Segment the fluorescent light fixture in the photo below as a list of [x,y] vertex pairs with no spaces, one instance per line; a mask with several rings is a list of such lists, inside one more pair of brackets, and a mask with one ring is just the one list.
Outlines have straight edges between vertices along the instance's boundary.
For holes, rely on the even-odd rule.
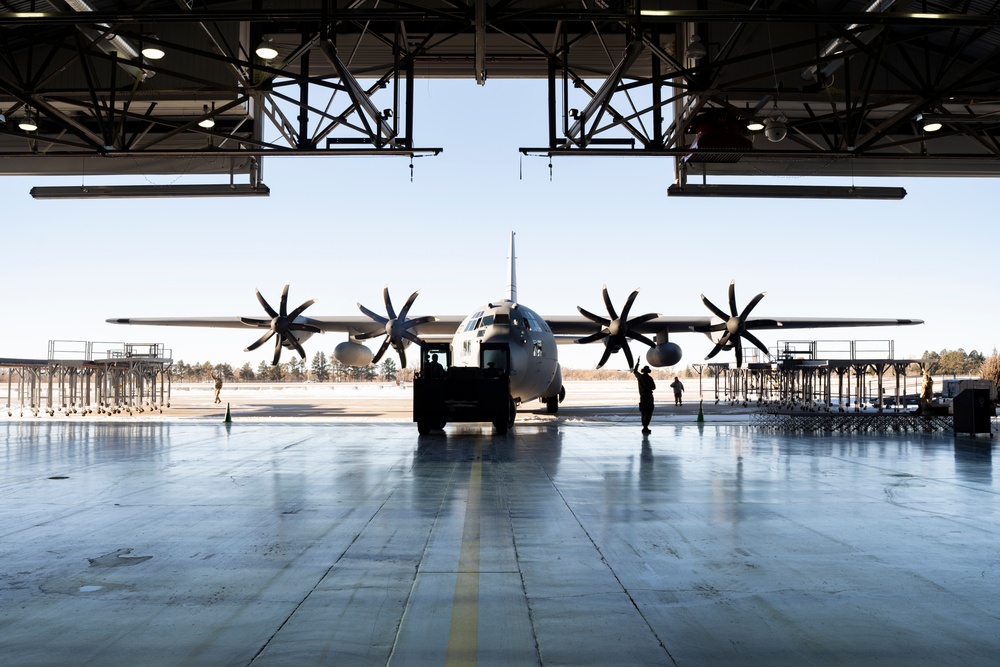
[[271,60],[277,57],[278,53],[273,44],[271,38],[266,38],[256,47],[255,52],[257,56],[266,61]]
[[822,199],[871,199],[902,200],[906,195],[906,189],[899,187],[814,186],[753,185],[733,184],[704,185],[690,184],[682,186],[675,184],[668,187],[667,196],[709,197],[776,198],[780,199],[797,198]]
[[122,186],[69,186],[33,187],[29,192],[34,199],[84,199],[107,198],[155,198],[200,197],[263,196],[269,196],[270,190],[266,185],[260,184],[255,187],[249,184],[193,184],[189,185],[144,185]]
[[203,106],[203,112],[206,117],[199,121],[198,124],[201,128],[209,129],[213,128],[215,125],[214,117],[208,116],[209,112],[209,107],[207,104]]

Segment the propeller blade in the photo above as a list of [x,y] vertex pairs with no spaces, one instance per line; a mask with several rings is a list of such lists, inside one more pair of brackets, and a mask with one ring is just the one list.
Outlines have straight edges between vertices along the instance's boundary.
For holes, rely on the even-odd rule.
[[620,317],[621,320],[626,321],[628,320],[628,315],[633,304],[639,292],[639,289],[636,289],[630,294],[622,311]]
[[748,331],[743,334],[744,338],[754,345],[761,351],[766,355],[770,356],[770,353],[768,349],[758,338]]
[[419,295],[419,290],[413,292],[407,300],[404,305],[399,314],[399,319],[403,320],[405,321],[409,310],[415,299]]
[[423,344],[423,341],[413,333],[407,330],[403,330],[402,337],[411,342],[421,345]]
[[376,329],[374,330],[357,334],[356,333],[354,337],[359,340],[364,340],[374,338],[380,336],[385,335],[384,329]]
[[585,309],[581,307],[577,306],[578,311],[585,317],[590,320],[602,325],[602,326],[606,326],[610,325],[610,320],[601,316],[596,315]]
[[312,333],[320,333],[321,329],[313,325],[306,324],[302,323],[293,323],[288,326],[289,330],[296,331],[306,331]]
[[717,343],[710,353],[705,357],[706,360],[710,359],[714,357],[723,349],[724,345],[720,342],[721,343]]
[[274,330],[270,330],[244,350],[249,352],[254,350],[258,348],[262,345],[272,336],[276,333]]
[[384,302],[389,319],[397,319],[395,312],[392,305],[387,284],[383,287],[383,294]]
[[376,354],[373,358],[371,364],[377,364],[382,357],[384,355],[390,344],[388,337],[386,337]]
[[597,364],[596,368],[599,369],[607,362],[611,354],[612,350],[611,346],[605,346],[604,352],[598,364]]
[[424,324],[436,321],[437,318],[433,316],[423,316],[418,318],[407,320],[404,325],[406,329],[412,329]]
[[278,317],[278,313],[272,308],[264,298],[259,290],[255,290],[257,299],[265,311],[271,318]]
[[650,347],[655,347],[655,343],[650,339],[644,335],[639,333],[629,331],[627,334],[628,337],[641,342],[645,344]]
[[240,316],[239,319],[243,324],[252,327],[270,327],[270,320],[266,320],[254,318],[244,317]]
[[735,291],[735,280],[732,280],[729,286],[728,294],[729,298],[729,304],[730,308],[731,316],[736,316],[738,312],[736,304]]
[[390,320],[368,309],[364,306],[358,302],[358,306],[362,313],[370,318],[374,321],[384,326]]
[[634,368],[634,364],[633,357],[630,347],[627,341],[625,341],[622,346],[622,350],[625,355],[628,367],[630,369]]
[[767,293],[766,291],[760,293],[754,297],[744,309],[740,315],[741,320],[745,321],[750,313],[754,308]]
[[288,339],[292,345],[295,350],[299,353],[302,359],[306,359],[306,353],[303,347],[299,341],[293,336],[289,336]]
[[612,303],[605,283],[602,288],[602,293],[604,302],[608,311],[609,315],[612,320],[619,318]]
[[274,366],[279,363],[282,345],[282,340],[280,336],[276,337],[276,341],[272,364],[270,365]]
[[588,344],[602,339],[608,336],[608,333],[605,331],[600,331],[583,338],[577,339],[573,342],[581,344]]
[[740,337],[736,337],[734,341],[735,353],[737,365],[738,368],[742,367],[742,346]]
[[405,350],[401,347],[398,349],[398,353],[400,361],[400,368],[406,368],[406,357]]
[[287,319],[293,320],[300,315],[306,309],[310,306],[315,303],[315,300],[308,300],[293,311],[287,316]]
[[287,317],[287,301],[289,286],[290,285],[286,284],[282,291],[279,307],[279,314],[283,317]]
[[660,316],[658,313],[648,313],[634,318],[627,323],[629,328],[655,319]]
[[701,298],[703,302],[709,310],[719,318],[723,320],[728,320],[730,316],[720,309],[702,294]]

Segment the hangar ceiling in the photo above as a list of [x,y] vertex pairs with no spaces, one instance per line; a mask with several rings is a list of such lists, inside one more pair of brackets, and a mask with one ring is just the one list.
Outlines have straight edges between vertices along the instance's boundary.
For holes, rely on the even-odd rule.
[[[424,77],[473,78],[486,86],[491,78],[534,78],[548,82],[548,105],[537,110],[539,126],[547,128],[547,145],[511,147],[526,154],[667,156],[674,159],[677,185],[716,176],[802,175],[837,176],[995,176],[1000,154],[1000,1],[819,0],[815,1],[439,0],[405,2],[389,0],[0,0],[0,174],[210,174],[246,178],[252,190],[260,181],[262,158],[271,155],[430,155],[448,147],[421,146],[414,113],[413,80]],[[258,56],[260,45],[273,47],[273,57]]]

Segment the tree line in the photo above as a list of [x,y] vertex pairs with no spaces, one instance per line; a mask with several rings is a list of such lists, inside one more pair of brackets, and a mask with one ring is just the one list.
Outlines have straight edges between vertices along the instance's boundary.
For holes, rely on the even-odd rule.
[[[171,370],[175,382],[208,382],[216,372],[227,382],[345,382],[412,381],[413,369],[399,369],[394,358],[386,356],[379,364],[360,367],[346,366],[319,350],[309,363],[297,356],[275,367],[262,360],[255,369],[249,362],[235,369],[228,363],[213,364],[209,362],[189,364],[182,360],[174,363]],[[956,350],[925,351],[921,358],[923,369],[934,375],[977,376],[992,380],[1000,386],[1000,355],[996,351],[987,356],[975,350],[967,353],[960,347]],[[565,380],[615,380],[630,377],[629,371],[613,369],[578,369],[562,368]],[[698,378],[698,373],[691,365],[684,368],[653,369],[654,377],[659,380],[676,376],[683,378]],[[714,368],[706,366],[701,369],[705,378],[713,376]],[[909,369],[919,373],[919,368]]]
[[398,369],[395,360],[390,357],[384,358],[380,364],[361,367],[346,366],[320,350],[313,356],[311,364],[296,356],[288,361],[274,365],[262,360],[255,369],[249,362],[238,368],[226,363],[215,364],[208,362],[189,364],[180,359],[171,366],[172,379],[181,382],[208,382],[216,373],[226,382],[304,382],[308,381],[325,382],[366,382],[408,380],[412,378],[412,371],[408,369]]

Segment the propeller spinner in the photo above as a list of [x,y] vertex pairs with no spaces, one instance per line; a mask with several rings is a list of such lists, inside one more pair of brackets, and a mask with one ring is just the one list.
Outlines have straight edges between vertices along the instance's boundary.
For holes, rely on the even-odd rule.
[[596,368],[601,368],[607,361],[612,354],[620,350],[624,352],[629,368],[633,367],[633,356],[628,343],[629,338],[637,340],[653,348],[655,343],[642,334],[629,329],[634,326],[654,319],[660,315],[656,313],[648,313],[629,320],[629,313],[639,290],[634,290],[629,296],[619,317],[610,299],[606,285],[603,285],[602,292],[609,319],[592,313],[578,306],[579,312],[588,319],[602,326],[601,331],[576,340],[576,343],[584,344],[605,340],[605,350]]
[[762,292],[755,296],[740,313],[737,309],[735,294],[735,281],[731,281],[728,292],[730,314],[726,313],[715,305],[702,294],[701,298],[703,302],[710,311],[723,321],[710,327],[710,331],[725,331],[711,352],[707,355],[706,359],[710,359],[717,355],[720,351],[729,347],[734,347],[738,367],[742,367],[742,346],[741,339],[745,339],[754,345],[766,355],[770,354],[766,346],[750,332],[747,324],[748,318],[751,312],[767,293]]
[[413,292],[407,300],[398,315],[394,311],[387,284],[383,290],[383,296],[387,317],[378,314],[358,303],[359,309],[381,327],[355,336],[359,340],[374,338],[384,335],[386,338],[372,360],[373,365],[378,363],[390,345],[396,350],[399,356],[401,368],[406,366],[405,347],[411,342],[415,342],[419,345],[422,341],[410,330],[418,326],[435,320],[434,316],[426,316],[407,320],[407,315],[411,306],[418,295],[419,291]]
[[283,288],[278,311],[274,310],[257,289],[256,297],[270,319],[264,319],[240,317],[240,321],[245,325],[260,328],[269,328],[268,332],[246,348],[245,351],[253,351],[265,343],[272,337],[276,336],[276,341],[272,365],[277,365],[280,359],[282,345],[294,349],[305,359],[306,355],[305,351],[294,332],[320,333],[320,328],[303,322],[295,321],[302,313],[306,309],[313,304],[315,300],[308,300],[290,313],[286,310],[289,286],[287,283]]

